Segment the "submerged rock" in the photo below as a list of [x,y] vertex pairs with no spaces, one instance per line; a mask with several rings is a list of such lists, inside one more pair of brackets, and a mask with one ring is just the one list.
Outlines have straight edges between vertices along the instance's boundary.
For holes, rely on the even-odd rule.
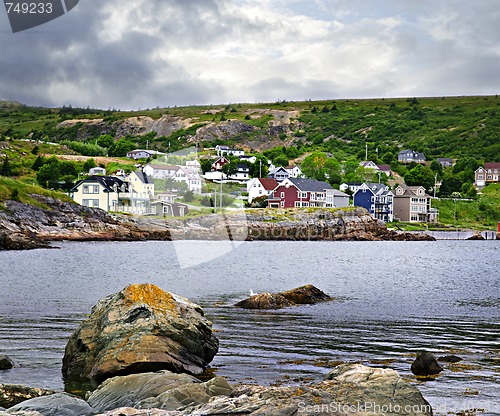
[[445,362],[450,363],[456,363],[462,361],[463,359],[455,355],[445,355],[447,356],[442,356],[437,358],[437,361]]
[[57,393],[52,395],[30,399],[8,409],[7,414],[18,414],[15,412],[37,412],[44,416],[89,416],[95,414],[87,402],[79,398],[63,393]]
[[15,364],[14,360],[7,355],[1,354],[0,355],[0,370],[4,370],[11,369],[15,366]]
[[0,384],[0,406],[3,407],[8,408],[25,401],[37,397],[50,395],[55,393],[55,391],[18,385],[8,384]]
[[235,304],[238,307],[248,309],[278,309],[294,305],[311,304],[331,300],[332,298],[322,291],[314,286],[309,284],[288,291],[277,293],[278,294],[265,293],[254,295]]
[[213,396],[228,395],[232,392],[232,388],[224,378],[217,377],[204,383],[192,376],[185,374],[175,374],[165,370],[160,372],[129,375],[122,377],[115,377],[107,380],[89,396],[88,401],[95,411],[100,412],[109,411],[118,408],[127,408],[146,409],[155,408],[172,411],[189,406],[196,406],[207,403]]
[[94,306],[90,315],[70,338],[67,344],[63,360],[63,374],[66,378],[104,380],[110,377],[165,369],[175,372],[198,374],[204,370],[218,351],[218,339],[213,335],[211,322],[205,318],[202,308],[187,299],[167,292],[151,284],[135,284],[127,287],[120,292],[102,299]]
[[418,376],[422,376],[435,375],[441,372],[443,369],[438,363],[436,359],[433,354],[427,352],[423,352],[417,354],[416,360],[412,363],[411,368],[412,373]]

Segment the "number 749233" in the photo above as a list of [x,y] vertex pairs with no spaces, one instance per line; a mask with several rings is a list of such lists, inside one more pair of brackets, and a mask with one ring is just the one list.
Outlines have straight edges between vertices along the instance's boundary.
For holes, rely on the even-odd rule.
[[24,3],[5,3],[7,9],[7,13],[26,14],[49,14],[53,12],[53,7],[52,3],[41,3],[43,2],[38,3],[32,2],[33,3],[26,2]]

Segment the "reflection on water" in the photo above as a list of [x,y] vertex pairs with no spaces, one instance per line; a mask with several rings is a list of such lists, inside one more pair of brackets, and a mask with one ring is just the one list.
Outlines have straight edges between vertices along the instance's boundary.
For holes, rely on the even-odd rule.
[[[486,414],[494,414],[500,383],[500,294],[497,262],[500,245],[496,242],[454,242],[428,243],[326,243],[300,242],[246,243],[229,255],[195,268],[180,270],[175,261],[175,254],[168,243],[65,243],[60,250],[0,253],[0,352],[9,354],[20,363],[20,367],[0,373],[0,383],[16,383],[62,390],[61,361],[67,339],[98,299],[120,290],[128,284],[147,281],[200,303],[213,323],[220,341],[220,350],[213,363],[216,372],[234,382],[287,383],[322,379],[334,363],[349,361],[394,368],[406,379],[417,384],[425,396],[440,414],[465,408],[486,408]],[[233,308],[235,302],[247,296],[251,289],[257,292],[285,290],[310,282],[337,299],[331,302],[276,311],[246,311]],[[458,363],[442,363],[446,370],[433,381],[418,382],[409,370],[416,352],[425,349],[438,356],[452,354],[464,359]]]

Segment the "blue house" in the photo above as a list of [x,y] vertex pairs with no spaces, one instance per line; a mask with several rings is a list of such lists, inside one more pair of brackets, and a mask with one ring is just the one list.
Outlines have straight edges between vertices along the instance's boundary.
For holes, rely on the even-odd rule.
[[393,205],[394,195],[391,191],[388,186],[378,183],[363,183],[353,195],[353,202],[354,206],[358,206],[367,209],[370,214],[377,219],[386,222],[392,222],[394,217],[393,215],[394,209]]

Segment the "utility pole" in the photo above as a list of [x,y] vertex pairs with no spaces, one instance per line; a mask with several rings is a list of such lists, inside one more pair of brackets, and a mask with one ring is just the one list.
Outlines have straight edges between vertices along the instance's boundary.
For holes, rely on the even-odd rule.
[[365,161],[368,161],[368,145],[366,141],[365,144]]
[[262,178],[262,159],[260,159],[259,162],[260,167],[259,170],[259,178]]
[[438,175],[436,171],[435,176],[435,183],[433,193],[433,197],[436,198],[436,194],[437,182],[437,177]]

